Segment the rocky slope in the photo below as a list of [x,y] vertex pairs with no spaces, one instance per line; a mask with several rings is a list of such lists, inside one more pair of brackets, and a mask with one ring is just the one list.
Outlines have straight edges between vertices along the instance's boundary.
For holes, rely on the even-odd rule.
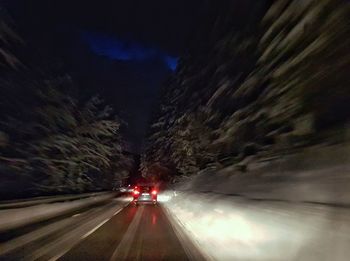
[[219,4],[213,1],[208,5],[206,19],[193,37],[187,54],[182,57],[176,72],[164,88],[158,112],[151,126],[149,138],[143,157],[142,168],[145,175],[189,175],[211,166],[222,168],[229,165],[236,165],[238,170],[243,172],[248,171],[246,161],[275,157],[321,143],[340,143],[346,140],[346,131],[350,116],[349,104],[350,100],[349,76],[350,62],[350,5],[348,1],[334,0],[277,0],[270,1],[223,1]]

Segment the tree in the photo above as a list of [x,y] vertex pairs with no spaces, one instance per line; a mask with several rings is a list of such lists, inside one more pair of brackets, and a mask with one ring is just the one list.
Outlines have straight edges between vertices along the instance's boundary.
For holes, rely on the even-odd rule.
[[[3,68],[3,73],[0,77],[0,197],[26,196],[48,194],[85,192],[112,188],[115,182],[125,179],[133,163],[130,158],[123,150],[123,139],[120,134],[120,127],[122,122],[113,111],[111,107],[107,105],[98,97],[94,97],[86,102],[79,101],[79,97],[74,96],[72,91],[77,88],[70,77],[54,63],[55,59],[42,58],[39,60],[35,54],[35,50],[30,49],[14,32],[10,25],[9,18],[1,13],[0,20],[0,40],[4,47],[0,53],[0,64]],[[26,56],[16,55],[26,53]]]

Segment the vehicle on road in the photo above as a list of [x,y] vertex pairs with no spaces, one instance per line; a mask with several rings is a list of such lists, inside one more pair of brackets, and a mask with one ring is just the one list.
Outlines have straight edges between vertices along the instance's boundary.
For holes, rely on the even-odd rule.
[[130,184],[127,186],[122,187],[118,190],[123,193],[128,193],[133,192],[133,188]]
[[148,203],[157,204],[157,199],[158,191],[156,187],[148,185],[138,185],[140,186],[135,186],[133,192],[133,203],[136,205],[140,203]]

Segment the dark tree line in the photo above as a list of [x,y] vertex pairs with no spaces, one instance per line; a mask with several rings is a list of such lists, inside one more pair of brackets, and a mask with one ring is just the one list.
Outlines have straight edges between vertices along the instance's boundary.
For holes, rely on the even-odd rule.
[[349,75],[350,63],[350,2],[340,0],[300,1],[296,0],[278,0],[274,1],[209,1],[206,18],[193,37],[188,51],[181,59],[175,74],[165,87],[159,109],[150,130],[150,136],[143,155],[142,167],[146,175],[155,166],[167,167],[169,173],[188,176],[208,167],[221,168],[228,165],[237,165],[243,172],[245,162],[250,158],[269,158],[277,156],[286,151],[296,150],[326,141],[341,142],[345,136],[350,116],[350,79]]
[[61,68],[54,58],[40,57],[39,52],[29,47],[26,43],[17,33],[11,20],[6,14],[4,10],[0,10],[0,153],[0,198],[6,198],[47,194],[72,193],[110,189],[128,176],[128,172],[132,167],[132,159],[123,152],[123,139],[120,134],[120,129],[122,122],[113,111],[111,107],[107,105],[98,97],[93,97],[87,101],[81,101],[74,95],[76,87],[71,79]]

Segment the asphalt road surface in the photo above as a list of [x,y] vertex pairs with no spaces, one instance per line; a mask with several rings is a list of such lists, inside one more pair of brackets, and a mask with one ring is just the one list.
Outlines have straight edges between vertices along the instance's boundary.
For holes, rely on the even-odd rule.
[[161,207],[150,205],[141,205],[137,207],[129,206],[118,215],[113,218],[103,226],[62,257],[60,260],[187,260],[188,258]]
[[8,235],[1,235],[0,254],[0,260],[203,260],[202,256],[186,236],[169,217],[161,205],[144,205],[134,206],[125,199],[116,198],[106,204],[95,207],[47,222],[28,227]]

